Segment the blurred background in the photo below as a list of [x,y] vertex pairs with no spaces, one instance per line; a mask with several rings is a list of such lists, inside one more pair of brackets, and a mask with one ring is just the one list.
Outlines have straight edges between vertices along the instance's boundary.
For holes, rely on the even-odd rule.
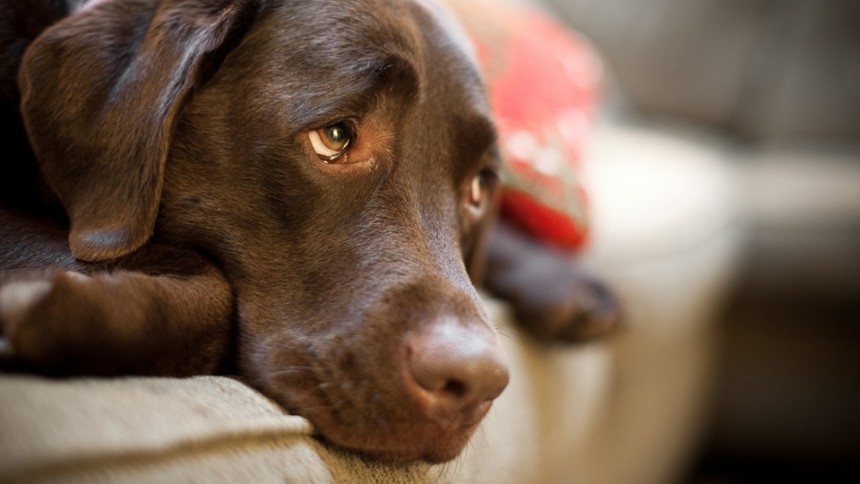
[[661,133],[661,137],[676,137],[705,151],[732,173],[733,195],[742,235],[736,268],[715,315],[713,378],[706,401],[700,436],[690,444],[689,463],[680,475],[682,482],[700,483],[769,482],[791,480],[814,482],[859,482],[860,476],[860,0],[543,0],[536,3],[591,40],[604,62],[607,90],[601,122]]

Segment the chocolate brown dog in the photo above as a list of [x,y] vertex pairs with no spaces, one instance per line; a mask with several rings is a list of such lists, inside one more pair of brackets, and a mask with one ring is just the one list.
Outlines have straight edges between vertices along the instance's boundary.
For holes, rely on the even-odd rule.
[[[508,229],[497,229],[487,244],[499,159],[485,93],[461,33],[444,10],[420,0],[292,1],[254,0],[97,0],[47,27],[64,8],[32,0],[2,3],[4,143],[14,154],[0,166],[0,326],[13,360],[27,369],[52,374],[138,374],[187,375],[216,372],[233,360],[247,380],[294,412],[310,419],[326,441],[388,461],[442,461],[456,457],[509,378],[497,337],[472,283],[488,260],[489,287],[510,298],[537,335],[575,340],[614,325],[613,301],[566,261]],[[529,269],[535,259],[548,268],[536,274]]]

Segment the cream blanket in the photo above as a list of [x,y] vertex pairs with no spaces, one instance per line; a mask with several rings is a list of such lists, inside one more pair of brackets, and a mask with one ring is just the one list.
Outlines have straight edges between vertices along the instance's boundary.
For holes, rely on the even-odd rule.
[[231,378],[207,376],[191,378],[49,379],[27,375],[0,375],[0,482],[291,482],[299,483],[432,482],[541,482],[570,478],[573,450],[604,393],[606,354],[599,348],[542,348],[520,337],[507,324],[507,308],[488,300],[496,321],[502,323],[503,340],[512,368],[512,382],[459,460],[443,465],[387,466],[369,462],[353,454],[328,447],[312,437],[313,430],[308,420],[287,414],[281,407],[256,391]]

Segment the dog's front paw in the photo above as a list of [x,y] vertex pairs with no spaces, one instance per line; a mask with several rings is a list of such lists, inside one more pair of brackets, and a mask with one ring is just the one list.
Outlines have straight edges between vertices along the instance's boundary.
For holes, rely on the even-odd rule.
[[90,311],[85,301],[75,296],[90,278],[82,274],[68,271],[58,271],[49,273],[28,274],[5,281],[0,287],[0,327],[3,337],[2,356],[4,360],[22,363],[46,371],[62,371],[64,363],[78,345],[82,316]]
[[489,290],[509,301],[513,307],[518,320],[525,329],[541,339],[576,342],[592,340],[610,334],[622,325],[622,312],[618,300],[605,284],[586,272],[567,254],[553,249],[533,240],[511,227],[501,225],[494,230],[489,246],[486,286]]
[[535,335],[543,339],[576,342],[592,340],[610,334],[622,325],[622,317],[619,305],[616,298],[604,284],[581,272],[577,266],[569,261],[565,264],[560,260],[557,266],[534,277],[532,284],[515,292],[511,298],[519,321]]

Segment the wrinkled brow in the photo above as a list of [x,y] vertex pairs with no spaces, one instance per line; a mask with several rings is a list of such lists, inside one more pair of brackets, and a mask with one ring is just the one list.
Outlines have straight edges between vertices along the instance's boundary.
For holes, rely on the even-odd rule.
[[395,55],[389,55],[358,66],[344,66],[315,87],[295,96],[291,123],[297,130],[306,127],[325,124],[332,121],[351,117],[359,117],[366,113],[384,98],[386,102],[396,102],[404,105],[412,102],[419,98],[421,89],[418,72],[411,61]]

